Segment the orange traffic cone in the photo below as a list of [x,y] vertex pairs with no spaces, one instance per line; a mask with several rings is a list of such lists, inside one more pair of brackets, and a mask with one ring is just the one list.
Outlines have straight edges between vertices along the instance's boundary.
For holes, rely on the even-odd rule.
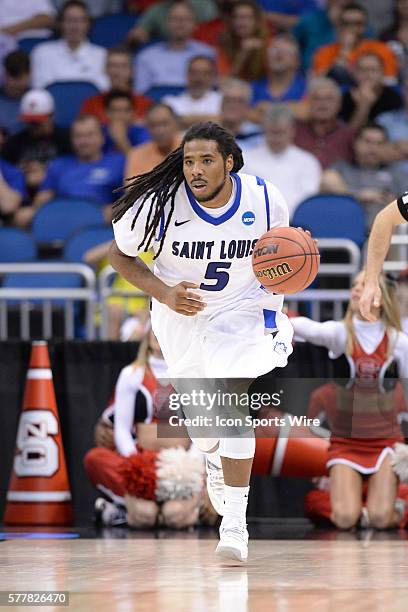
[[10,481],[4,518],[4,523],[14,525],[68,525],[72,523],[72,513],[71,498],[60,427],[47,345],[46,341],[37,341],[32,343],[30,362],[27,377],[22,411],[20,416],[13,467]]
[[252,470],[254,474],[263,475],[286,476],[310,478],[329,474],[326,465],[329,443],[329,432],[321,428],[311,429],[302,425],[290,425],[287,414],[276,410],[270,410],[267,415],[281,418],[285,424],[281,426],[271,426],[264,428],[255,428],[256,442],[256,451]]

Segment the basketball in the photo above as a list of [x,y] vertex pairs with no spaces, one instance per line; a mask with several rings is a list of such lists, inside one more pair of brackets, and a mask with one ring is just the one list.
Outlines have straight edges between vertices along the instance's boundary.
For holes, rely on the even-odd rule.
[[252,256],[252,263],[255,276],[264,287],[274,293],[283,294],[292,294],[302,291],[312,283],[318,272],[320,257],[319,252],[313,238],[304,231],[293,227],[279,227],[270,230],[261,236],[254,248]]

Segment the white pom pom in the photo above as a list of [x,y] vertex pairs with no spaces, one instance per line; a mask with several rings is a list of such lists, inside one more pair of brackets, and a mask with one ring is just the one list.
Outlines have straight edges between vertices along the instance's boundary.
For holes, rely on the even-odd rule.
[[157,458],[157,466],[156,473],[157,477],[156,494],[156,498],[158,502],[162,502],[172,499],[187,499],[199,494],[201,492],[203,484],[204,466],[202,458],[198,457],[181,447],[162,449]]
[[395,443],[394,448],[394,453],[391,462],[395,473],[399,478],[401,482],[408,483],[408,445],[400,443]]

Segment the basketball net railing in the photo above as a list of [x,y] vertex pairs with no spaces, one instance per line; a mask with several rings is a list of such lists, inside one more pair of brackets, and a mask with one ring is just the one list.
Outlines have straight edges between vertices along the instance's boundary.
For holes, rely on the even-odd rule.
[[[78,303],[84,306],[84,337],[91,341],[97,337],[103,340],[108,339],[108,310],[109,298],[113,296],[124,298],[124,313],[129,311],[128,305],[131,298],[145,295],[140,291],[123,291],[111,286],[117,272],[108,265],[100,274],[98,280],[98,292],[96,278],[92,269],[86,265],[60,262],[52,263],[41,262],[25,264],[0,264],[0,275],[40,273],[45,275],[44,286],[34,288],[25,286],[17,287],[0,287],[0,340],[8,339],[9,335],[9,314],[18,311],[20,339],[31,339],[30,316],[33,310],[41,310],[42,335],[43,339],[53,338],[53,313],[56,307],[62,310],[64,338],[71,339],[75,337],[75,308]],[[349,289],[352,277],[360,270],[360,249],[352,242],[345,239],[321,239],[317,242],[322,253],[327,250],[343,251],[348,254],[348,263],[322,263],[319,272],[319,278],[345,277],[346,286],[342,288],[308,289],[298,294],[286,296],[286,302],[292,308],[297,309],[302,302],[310,304],[310,317],[321,321],[323,310],[326,319],[328,313],[335,319],[343,317],[344,307],[349,298]],[[47,286],[46,275],[50,273],[67,274],[80,274],[82,287],[74,288],[56,288]],[[100,318],[98,334],[95,315],[100,306]]]
[[[42,338],[48,339],[53,337],[53,311],[57,307],[63,310],[64,332],[64,338],[69,339],[75,338],[75,305],[81,302],[84,306],[84,324],[86,338],[90,340],[95,339],[95,327],[94,312],[96,297],[96,279],[93,270],[86,265],[74,263],[42,263],[0,263],[0,274],[2,278],[8,274],[26,275],[31,274],[44,274],[44,287],[26,287],[22,281],[22,287],[0,287],[0,341],[9,338],[9,315],[17,310],[19,317],[20,338],[24,340],[30,339],[30,325],[31,313],[37,309],[41,310]],[[81,278],[81,287],[75,288],[71,287],[59,288],[47,286],[46,274],[56,273],[62,276],[76,274]]]

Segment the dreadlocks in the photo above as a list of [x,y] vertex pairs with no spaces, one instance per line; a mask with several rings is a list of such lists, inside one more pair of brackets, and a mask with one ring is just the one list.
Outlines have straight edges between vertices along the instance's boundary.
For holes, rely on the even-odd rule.
[[181,146],[168,155],[163,161],[149,172],[130,178],[124,188],[126,192],[113,205],[113,223],[119,221],[135,202],[140,202],[132,221],[131,227],[132,231],[144,206],[149,206],[144,236],[138,248],[147,251],[151,246],[164,214],[166,203],[170,204],[169,211],[163,229],[160,233],[160,245],[155,258],[160,254],[164,241],[174,210],[176,192],[184,180],[183,167],[183,150],[186,143],[196,139],[216,141],[224,162],[230,154],[234,161],[232,172],[238,172],[243,166],[242,151],[231,134],[214,122],[197,123],[187,131],[182,141]]

